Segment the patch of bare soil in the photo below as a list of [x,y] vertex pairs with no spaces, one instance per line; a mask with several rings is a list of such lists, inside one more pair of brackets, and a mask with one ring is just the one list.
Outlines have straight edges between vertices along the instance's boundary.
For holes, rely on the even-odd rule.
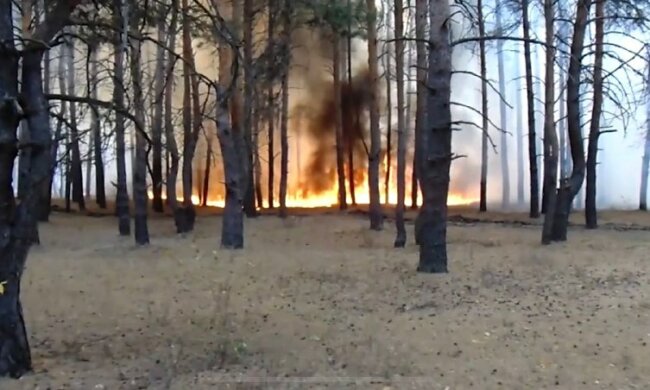
[[[185,238],[175,235],[172,220],[158,217],[151,220],[152,246],[135,249],[132,238],[119,238],[114,217],[94,218],[57,213],[41,230],[42,245],[31,252],[22,291],[36,372],[16,381],[0,381],[2,390],[27,389],[393,389],[622,389],[647,388],[650,384],[650,231],[572,228],[568,243],[541,247],[539,227],[489,223],[454,224],[449,231],[450,273],[446,275],[417,275],[417,247],[411,243],[406,249],[393,249],[394,226],[380,233],[367,231],[367,219],[352,215],[311,215],[282,221],[270,215],[246,221],[246,249],[238,252],[219,250],[220,216],[203,214],[198,218],[195,232]],[[650,226],[648,213],[606,213],[604,219],[613,223]]]

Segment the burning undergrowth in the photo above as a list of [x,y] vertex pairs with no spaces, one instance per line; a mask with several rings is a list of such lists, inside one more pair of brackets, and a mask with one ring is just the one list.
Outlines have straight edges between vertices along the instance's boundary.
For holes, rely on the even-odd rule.
[[[298,108],[305,113],[305,120],[301,129],[293,129],[303,132],[312,148],[312,152],[306,165],[303,170],[304,174],[300,184],[301,196],[305,197],[314,194],[319,194],[331,190],[332,186],[336,181],[337,166],[336,155],[336,122],[337,116],[333,80],[320,82],[311,95],[316,97],[312,99],[309,106],[302,104]],[[367,68],[354,75],[351,83],[346,80],[341,81],[342,139],[346,176],[352,166],[354,173],[354,187],[361,185],[366,176],[367,166],[367,159],[368,107],[371,95],[369,74]]]

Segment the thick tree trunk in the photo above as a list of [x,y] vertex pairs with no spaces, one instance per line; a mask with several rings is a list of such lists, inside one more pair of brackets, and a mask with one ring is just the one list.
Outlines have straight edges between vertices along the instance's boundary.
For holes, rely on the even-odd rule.
[[448,260],[446,244],[447,232],[447,204],[452,156],[452,132],[450,103],[451,87],[451,48],[449,42],[449,26],[450,8],[448,0],[429,0],[429,12],[430,18],[429,35],[430,45],[428,73],[428,85],[429,89],[427,106],[429,115],[428,120],[427,141],[420,178],[423,194],[423,204],[420,211],[418,232],[420,244],[419,272],[446,273]]
[[646,50],[649,63],[648,68],[648,75],[646,93],[646,123],[645,146],[642,161],[640,194],[639,209],[644,211],[648,211],[647,201],[648,203],[648,182],[650,171],[650,45],[647,45]]
[[116,211],[119,222],[119,231],[120,235],[125,236],[130,235],[130,223],[129,198],[127,190],[127,181],[125,147],[125,116],[119,112],[125,109],[124,95],[125,91],[124,63],[128,46],[128,29],[129,23],[128,19],[129,5],[127,0],[114,0],[114,10],[117,16],[119,29],[118,38],[115,48],[114,85],[113,101],[118,110],[116,113],[116,128],[115,132],[116,152],[117,180]]
[[[422,157],[425,153],[427,124],[427,100],[428,96],[427,85],[427,48],[424,41],[427,24],[428,12],[428,7],[427,0],[416,0],[415,7],[416,5],[416,39],[417,87],[415,129],[414,166],[421,190],[423,186],[422,171],[424,162]],[[416,244],[420,244],[419,228],[415,228],[415,240]],[[421,214],[420,212],[416,221],[419,227],[419,218]]]
[[217,135],[219,140],[221,153],[224,166],[226,197],[222,224],[221,247],[229,249],[238,249],[243,248],[244,244],[243,227],[243,199],[242,160],[239,154],[240,152],[235,138],[239,136],[233,130],[230,124],[228,106],[228,102],[225,93],[219,89],[217,91],[217,98],[218,102],[217,106],[216,119]]
[[531,218],[539,218],[539,175],[537,165],[537,142],[535,116],[535,95],[533,89],[533,68],[530,47],[530,22],[528,18],[528,0],[521,0],[522,14],[522,25],[524,40],[524,58],[526,69],[526,102],[528,109],[528,170],[530,181],[530,209],[527,215]]
[[567,111],[568,131],[572,161],[572,172],[567,186],[561,186],[560,191],[569,191],[566,195],[558,196],[558,203],[555,210],[554,227],[552,237],[553,241],[565,241],[572,201],[581,188],[585,177],[585,158],[580,117],[580,73],[582,66],[582,54],[584,47],[585,34],[592,0],[578,0],[577,9],[571,48],[571,54],[566,91],[567,91]]
[[[141,41],[137,40],[132,40],[131,45],[133,51],[130,57],[131,69],[131,74],[137,77],[132,77],[133,89],[133,101],[136,121],[135,125],[136,129],[135,140],[136,154],[133,181],[134,213],[135,241],[137,245],[145,245],[149,244],[149,237],[147,219],[148,210],[147,177],[147,142],[143,133],[144,129],[145,115],[144,98],[143,91],[140,79],[137,75],[141,75]],[[140,21],[137,19],[133,25],[137,31]]]
[[[507,99],[507,95],[505,75],[504,40],[497,40],[497,63],[499,77],[500,109],[500,125],[501,129],[500,144],[501,175],[502,175],[502,209],[507,209],[510,204],[510,180],[508,154],[508,129],[507,106],[505,99]],[[502,35],[502,10],[500,1],[497,1],[495,7],[497,35]]]
[[381,141],[381,136],[379,126],[378,86],[379,82],[376,25],[376,8],[374,0],[366,0],[366,4],[368,11],[368,17],[367,21],[368,31],[368,64],[370,83],[369,116],[370,122],[370,152],[368,156],[368,175],[369,197],[370,204],[369,207],[370,229],[379,231],[383,228],[383,214],[380,200],[379,177],[379,172]]
[[[85,204],[83,188],[83,180],[81,156],[79,144],[79,135],[77,123],[77,117],[76,104],[73,102],[69,102],[70,143],[71,163],[72,196],[72,200],[77,203],[80,210],[85,210]],[[76,87],[74,59],[74,43],[70,37],[66,42],[67,66],[67,73],[68,93],[74,95]]]
[[546,31],[546,42],[550,45],[546,49],[545,96],[544,139],[544,188],[549,189],[544,197],[545,209],[546,210],[542,234],[542,244],[549,244],[552,239],[554,224],[555,210],[557,206],[557,196],[554,190],[557,182],[558,152],[558,141],[555,127],[554,108],[555,97],[554,84],[554,80],[555,48],[551,46],[554,41],[554,9],[553,0],[545,0],[544,4],[544,8]]
[[596,192],[597,179],[596,174],[598,151],[598,143],[601,132],[600,127],[600,121],[602,113],[603,99],[603,74],[602,70],[604,53],[604,36],[605,0],[595,0],[596,4],[595,8],[596,16],[595,53],[593,83],[593,105],[589,136],[587,165],[586,166],[587,173],[586,182],[586,203],[585,207],[586,227],[590,229],[598,228],[597,215]]
[[397,93],[397,116],[398,126],[397,130],[398,136],[397,163],[397,203],[395,220],[397,232],[394,247],[404,247],[406,243],[406,231],[404,223],[405,196],[406,144],[406,130],[404,112],[404,42],[402,38],[404,33],[403,22],[403,7],[402,0],[395,0],[395,29],[396,65]]
[[483,0],[478,0],[477,6],[479,30],[480,71],[481,81],[481,95],[482,133],[481,156],[480,196],[479,203],[479,211],[483,212],[487,211],[487,189],[488,167],[488,133],[489,121],[488,102],[487,87],[488,89],[487,76],[486,51],[484,36],[485,38],[485,23],[483,15]]
[[15,53],[12,12],[12,0],[0,0],[0,41],[4,42],[4,48],[0,52],[0,96],[4,97],[0,101],[0,236],[4,238],[0,240],[0,284],[4,292],[0,297],[0,377],[10,376],[16,378],[31,370],[31,358],[20,299],[20,279],[30,243],[25,231],[21,232],[14,198],[13,177],[14,161],[18,153],[16,133],[19,122],[19,114],[17,108],[18,90],[18,57]]
[[[162,145],[163,123],[163,97],[166,83],[165,70],[165,64],[166,52],[164,46],[158,45],[156,55],[154,94],[153,99],[154,111],[152,123],[152,188],[153,196],[152,207],[155,212],[163,212],[164,210],[162,195],[163,187],[162,164]],[[157,37],[160,42],[164,42],[165,38],[165,21],[162,17],[158,22],[157,30]]]
[[333,33],[333,54],[332,58],[333,72],[333,87],[335,110],[335,129],[337,170],[338,186],[338,194],[339,208],[343,210],[347,209],[345,174],[344,168],[345,164],[343,130],[343,123],[341,101],[341,75],[340,38],[337,32]]

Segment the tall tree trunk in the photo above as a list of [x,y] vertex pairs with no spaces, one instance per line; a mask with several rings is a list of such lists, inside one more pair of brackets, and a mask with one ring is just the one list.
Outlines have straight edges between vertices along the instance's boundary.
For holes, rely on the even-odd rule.
[[394,247],[404,247],[406,242],[406,232],[404,222],[405,196],[406,144],[406,130],[404,112],[404,46],[403,7],[402,0],[395,0],[394,8],[395,18],[396,75],[397,85],[397,116],[398,126],[397,130],[398,138],[397,161],[397,202],[395,222],[397,232]]
[[259,209],[263,208],[262,178],[262,168],[259,150],[259,133],[260,129],[259,124],[260,119],[258,98],[253,97],[252,129],[253,140],[252,140],[254,164],[255,181],[254,179],[255,188],[256,204]]
[[648,61],[648,66],[647,70],[648,74],[648,78],[646,82],[646,128],[644,152],[642,160],[640,193],[639,210],[648,211],[647,201],[648,203],[648,182],[650,171],[650,44],[646,44],[646,49]]
[[343,210],[347,209],[344,163],[345,156],[344,152],[343,123],[341,101],[341,78],[340,37],[338,32],[333,32],[333,54],[332,58],[333,72],[333,87],[335,110],[335,124],[336,146],[337,173],[338,181],[338,194],[339,208]]
[[130,223],[129,198],[127,188],[127,179],[125,155],[125,117],[120,111],[125,110],[124,96],[125,92],[124,64],[128,47],[128,28],[129,24],[128,20],[129,4],[128,0],[114,0],[114,10],[117,16],[119,30],[115,50],[114,83],[114,88],[113,97],[114,103],[118,110],[116,113],[116,128],[115,132],[116,152],[117,178],[116,212],[119,220],[119,231],[120,235],[125,236],[130,235]]
[[[267,187],[268,205],[269,209],[274,209],[274,202],[275,162],[275,111],[275,80],[268,80],[267,95],[266,119],[268,132],[268,144],[267,155],[268,165],[267,172],[268,180]],[[277,0],[268,0],[268,46],[273,53],[273,47],[277,44],[275,40],[276,30],[276,26]]]
[[567,91],[567,111],[568,131],[572,161],[572,172],[570,178],[560,186],[558,194],[558,202],[556,207],[552,237],[553,241],[565,241],[567,237],[567,231],[571,206],[574,198],[581,188],[585,177],[585,156],[580,117],[580,74],[582,66],[582,55],[588,18],[592,0],[578,0],[577,9],[571,48],[571,54],[566,91]]
[[528,129],[528,158],[529,162],[530,198],[529,218],[537,218],[540,216],[539,207],[539,182],[536,132],[535,107],[535,96],[533,86],[533,73],[531,53],[529,12],[529,0],[522,0],[522,24],[524,43],[525,76],[526,82],[527,107]]
[[[416,8],[416,43],[417,83],[415,137],[414,155],[415,162],[414,167],[420,186],[423,192],[422,170],[424,162],[422,157],[425,153],[427,142],[427,136],[426,132],[428,128],[427,121],[427,101],[428,97],[427,82],[427,48],[425,44],[425,34],[427,25],[428,7],[427,0],[416,0],[415,6]],[[416,244],[420,245],[420,216],[423,213],[419,213],[416,220],[415,237]]]
[[[43,184],[43,200],[40,211],[39,220],[44,222],[48,221],[51,210],[51,205],[54,177],[56,172],[58,148],[63,126],[62,120],[58,120],[56,129],[50,149],[50,157],[51,165],[49,178]],[[44,59],[44,92],[47,94],[51,92],[52,87],[51,76],[51,59],[50,50],[45,52]],[[61,56],[59,60],[59,79],[65,76],[61,70],[63,66],[63,57]],[[60,115],[64,115],[66,104],[61,101]],[[44,17],[47,18],[46,7],[44,7]]]
[[[537,75],[534,84],[534,95],[540,97],[539,101],[535,101],[536,112],[544,112],[545,108],[545,102],[540,98],[546,94],[542,92],[542,81],[544,73],[540,60],[540,46],[535,44],[534,56],[536,67],[532,73]],[[545,186],[546,184],[543,171],[545,168],[545,164],[543,161],[543,137],[535,137],[536,150],[541,150],[541,156],[536,156],[535,160],[536,166],[540,167],[540,160],[542,160],[541,166],[543,169],[538,169],[537,182],[542,183],[541,200],[541,214],[545,214],[546,201],[546,197],[547,190]],[[535,121],[541,123],[535,128],[536,132],[540,132],[543,136],[545,130],[544,129],[545,124],[543,120]],[[539,128],[541,125],[541,131]]]
[[516,120],[517,174],[517,205],[521,207],[525,202],[525,178],[524,147],[524,132],[523,113],[525,108],[523,100],[521,97],[521,78],[520,57],[515,55],[515,84]]
[[[392,112],[393,108],[392,95],[392,74],[391,63],[393,56],[391,44],[387,44],[384,55],[385,57],[385,69],[384,69],[386,85],[386,145],[385,168],[384,201],[387,206],[390,202],[390,182],[392,166],[392,141],[393,123]],[[386,12],[386,39],[390,41],[390,31],[393,27],[392,25],[391,14],[389,10],[390,6],[388,6]]]
[[[164,122],[166,149],[169,155],[169,161],[168,172],[166,176],[166,201],[173,214],[177,233],[182,232],[181,212],[178,211],[177,189],[177,182],[180,158],[174,130],[172,106],[173,98],[173,84],[171,81],[174,72],[175,60],[170,53],[168,57],[165,72],[165,76],[168,81],[165,86],[164,99]],[[167,34],[169,38],[168,47],[172,49],[176,47],[176,32],[178,20],[178,0],[172,0],[170,5],[171,11],[171,19]]]
[[281,36],[283,63],[282,68],[281,91],[281,110],[280,131],[281,153],[281,172],[279,194],[280,211],[279,216],[284,219],[287,215],[286,201],[288,178],[288,156],[289,152],[288,137],[289,101],[289,73],[291,61],[291,23],[290,19],[291,13],[291,0],[284,0],[281,14],[282,24],[282,31]]
[[[510,180],[508,154],[508,131],[507,104],[505,100],[507,97],[507,93],[505,75],[504,40],[497,40],[497,63],[499,78],[500,108],[500,128],[501,126],[500,147],[501,170],[502,178],[502,208],[507,209],[510,204]],[[500,1],[497,1],[495,7],[497,35],[504,35],[502,31],[502,11]]]
[[447,250],[446,246],[447,230],[447,205],[452,154],[452,134],[450,102],[451,88],[451,49],[449,41],[449,28],[450,8],[448,0],[429,0],[430,30],[429,38],[430,44],[428,75],[428,83],[429,89],[427,106],[429,115],[428,120],[427,141],[420,178],[423,195],[423,204],[420,211],[418,232],[416,233],[420,238],[420,256],[418,268],[419,272],[447,273]]
[[[347,137],[348,143],[347,147],[348,155],[348,183],[352,205],[356,206],[356,200],[354,152],[354,140],[351,135]],[[347,54],[346,58],[347,62],[346,71],[347,69],[347,82],[349,87],[352,88],[352,18],[348,16],[348,21],[346,38]],[[347,0],[347,9],[348,15],[352,15],[353,10],[351,0]],[[358,117],[358,112],[354,112],[355,118],[355,125],[358,125],[359,118]]]
[[369,115],[370,123],[370,152],[368,156],[368,175],[369,197],[370,204],[369,207],[370,229],[378,231],[383,228],[383,214],[380,200],[379,177],[380,152],[381,148],[381,135],[379,127],[379,114],[378,91],[379,78],[378,69],[377,36],[377,30],[376,26],[377,18],[376,6],[374,0],[366,0],[366,4],[368,13],[367,19],[368,33],[368,64],[370,83]]
[[[91,125],[93,144],[92,146],[95,169],[95,196],[97,205],[102,209],[107,208],[106,200],[105,183],[105,179],[102,144],[102,131],[98,113],[96,109],[91,108]],[[90,78],[91,86],[89,86],[92,99],[98,99],[98,52],[99,48],[96,43],[89,48],[90,52]]]
[[[246,189],[244,197],[244,210],[247,217],[256,217],[258,214],[256,206],[255,189],[255,168],[252,121],[253,111],[254,74],[253,61],[253,29],[254,17],[253,0],[243,0],[243,42],[244,62],[243,66],[244,76],[243,125],[243,130],[246,166]],[[236,11],[240,6],[235,6]],[[238,24],[240,18],[236,18]]]
[[552,46],[554,41],[554,0],[544,0],[544,9],[546,32],[546,42],[550,45],[546,47],[545,97],[544,136],[544,188],[548,189],[544,197],[545,207],[545,215],[542,236],[542,244],[549,244],[552,240],[555,212],[557,205],[557,195],[554,189],[557,182],[558,152],[558,140],[555,125],[554,111],[555,93],[554,88],[555,71],[554,67],[555,63],[555,48]]
[[596,0],[595,10],[596,16],[595,53],[593,81],[593,105],[589,136],[587,164],[586,165],[586,203],[585,207],[586,227],[589,229],[594,229],[598,227],[597,218],[596,190],[597,180],[596,174],[598,151],[598,143],[601,132],[600,127],[600,121],[602,113],[603,99],[603,74],[602,70],[604,53],[604,36],[605,0]]
[[487,189],[488,167],[488,131],[489,123],[488,100],[487,87],[488,89],[487,76],[486,51],[484,36],[485,38],[485,23],[483,13],[483,0],[478,0],[477,6],[479,30],[480,69],[481,81],[481,96],[482,132],[481,161],[480,192],[479,211],[483,212],[487,211]]
[[[144,133],[145,107],[144,97],[140,78],[141,72],[141,41],[136,39],[130,42],[133,49],[130,59],[133,88],[133,100],[135,115],[136,141],[136,152],[133,182],[134,213],[135,241],[137,245],[147,245],[149,242],[149,237],[147,219],[148,210],[147,177],[147,153],[146,148],[147,144]],[[140,21],[136,19],[133,23],[134,29],[134,33],[137,34]]]
[[0,0],[0,41],[4,42],[3,55],[0,55],[0,96],[4,96],[0,103],[0,231],[5,239],[0,240],[0,282],[4,292],[0,297],[0,360],[0,377],[10,376],[16,378],[31,370],[31,358],[20,298],[20,283],[23,268],[30,242],[22,238],[16,222],[20,217],[16,212],[16,203],[14,198],[13,177],[14,161],[18,153],[16,132],[19,122],[19,114],[16,108],[18,96],[18,57],[15,53],[12,8],[12,0]]
[[[79,135],[77,123],[77,117],[76,104],[73,102],[69,102],[69,116],[70,127],[71,169],[72,191],[72,200],[77,203],[80,210],[85,210],[85,203],[83,189],[83,181],[81,155],[79,144]],[[74,64],[74,45],[72,38],[68,38],[66,44],[68,65],[67,70],[68,93],[74,95],[76,86],[75,77],[76,70]]]
[[[166,83],[165,70],[165,64],[166,52],[164,46],[158,45],[156,53],[155,76],[153,101],[154,109],[152,124],[152,188],[153,196],[152,207],[155,212],[163,212],[164,210],[162,195],[163,187],[162,164],[162,145],[163,123],[163,97]],[[165,22],[164,18],[160,18],[157,27],[157,38],[160,43],[164,42],[165,38]]]
[[566,70],[569,63],[569,56],[565,53],[569,48],[567,43],[570,39],[569,18],[567,11],[568,5],[560,2],[558,4],[558,17],[561,21],[559,27],[556,41],[561,50],[559,56],[559,82],[560,86],[559,99],[559,118],[558,122],[560,178],[565,179],[569,174],[569,166],[567,146],[567,132],[566,101],[567,97],[566,90]]
[[224,168],[226,195],[222,224],[221,247],[229,249],[242,249],[244,244],[243,227],[243,192],[244,190],[242,159],[239,154],[241,150],[238,146],[235,138],[239,136],[231,127],[228,106],[228,101],[225,93],[220,86],[217,90],[217,105],[216,120],[217,134],[219,141]]

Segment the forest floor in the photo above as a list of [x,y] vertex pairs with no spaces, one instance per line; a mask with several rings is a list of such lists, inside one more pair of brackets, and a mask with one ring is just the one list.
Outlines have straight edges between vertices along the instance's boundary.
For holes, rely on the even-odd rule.
[[115,218],[54,213],[51,222],[41,225],[41,245],[31,250],[23,285],[23,299],[35,371],[21,379],[0,381],[2,390],[27,389],[420,389],[638,389],[650,387],[650,215],[637,212],[602,212],[602,228],[593,232],[574,225],[567,243],[541,247],[539,226],[528,226],[525,215],[492,213],[480,216],[467,210],[454,210],[449,235],[450,274],[426,275],[415,273],[419,253],[412,241],[412,224],[408,225],[409,245],[404,249],[393,249],[394,227],[389,220],[383,232],[370,232],[362,214],[305,211],[284,221],[270,215],[246,221],[246,249],[234,252],[219,249],[221,218],[208,211],[198,217],[195,232],[185,238],[175,235],[172,220],[159,216],[150,219],[151,246],[136,249],[131,238],[119,238]]

